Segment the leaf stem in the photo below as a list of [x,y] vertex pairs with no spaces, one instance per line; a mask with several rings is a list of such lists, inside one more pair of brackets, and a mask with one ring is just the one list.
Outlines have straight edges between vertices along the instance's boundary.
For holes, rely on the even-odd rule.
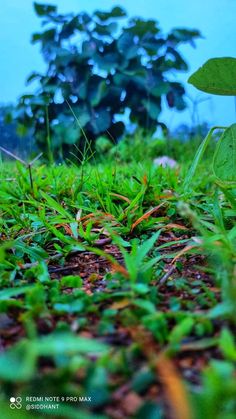
[[207,135],[200,145],[197,151],[191,166],[187,175],[184,181],[183,188],[185,193],[188,189],[192,181],[196,171],[197,167],[198,166],[200,162],[209,143],[213,133],[216,130],[224,130],[228,127],[218,126],[214,126],[216,127],[211,128]]

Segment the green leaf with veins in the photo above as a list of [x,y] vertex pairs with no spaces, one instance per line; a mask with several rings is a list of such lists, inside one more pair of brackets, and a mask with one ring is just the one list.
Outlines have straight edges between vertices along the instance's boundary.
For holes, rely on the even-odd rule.
[[232,96],[236,96],[236,58],[228,57],[222,58],[214,58],[209,60],[189,78],[188,82],[193,85],[198,89],[210,94]]
[[219,181],[225,184],[236,184],[236,124],[233,124],[224,131],[219,141],[214,155],[213,162],[213,170],[214,174]]

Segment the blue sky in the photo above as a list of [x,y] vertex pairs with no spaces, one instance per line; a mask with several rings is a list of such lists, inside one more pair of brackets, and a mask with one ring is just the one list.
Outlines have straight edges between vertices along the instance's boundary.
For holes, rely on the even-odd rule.
[[[38,3],[45,3],[56,4],[60,12],[78,12],[83,10],[91,12],[97,9],[107,10],[118,4],[124,7],[130,16],[141,16],[145,18],[156,18],[164,32],[176,27],[198,28],[205,37],[197,42],[197,48],[194,49],[187,45],[182,47],[182,52],[190,66],[190,73],[194,71],[208,59],[212,57],[229,56],[236,56],[236,0],[121,0],[99,0],[53,0],[49,1],[39,0]],[[30,45],[30,38],[32,33],[40,30],[40,20],[34,14],[32,0],[13,0],[1,1],[0,27],[0,55],[1,59],[0,72],[0,103],[15,102],[18,97],[30,89],[25,87],[25,78],[34,70],[41,71],[45,68],[37,45]],[[199,113],[202,121],[207,120],[212,124],[216,123],[226,125],[235,122],[235,112],[234,101],[232,97],[225,98],[211,95],[211,99],[199,105]],[[168,124],[170,128],[181,122],[188,123],[191,119],[188,111],[180,113],[164,110],[162,120]],[[188,86],[188,93],[194,98],[198,97],[203,98],[210,97]],[[189,74],[183,73],[179,76],[179,80],[186,81]]]

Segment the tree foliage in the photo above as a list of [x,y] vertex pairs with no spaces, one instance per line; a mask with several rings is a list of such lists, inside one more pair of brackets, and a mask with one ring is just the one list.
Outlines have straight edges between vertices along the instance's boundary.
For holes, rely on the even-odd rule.
[[[19,124],[12,120],[11,116],[14,112],[14,107],[9,105],[0,105],[0,146],[16,154],[20,157],[26,159],[29,157],[32,152],[35,152],[36,147],[33,143],[33,139],[31,133],[26,130],[23,125]],[[6,155],[3,156],[6,158]]]
[[[114,7],[110,12],[96,11],[90,15],[83,12],[76,14],[59,14],[56,6],[35,3],[34,8],[37,15],[42,19],[43,31],[32,35],[32,42],[40,44],[43,57],[48,66],[44,74],[33,73],[27,78],[28,83],[37,80],[39,86],[35,93],[22,96],[18,102],[17,117],[20,122],[34,129],[36,141],[42,149],[46,148],[47,127],[45,113],[47,106],[49,111],[51,145],[56,154],[60,151],[64,154],[71,146],[82,138],[84,131],[88,138],[93,140],[107,132],[116,140],[126,131],[121,114],[129,115],[129,121],[149,130],[156,129],[162,107],[162,101],[164,97],[169,107],[181,110],[185,109],[184,88],[173,76],[174,71],[186,71],[188,67],[179,50],[180,45],[187,42],[192,44],[200,35],[198,30],[175,29],[166,35],[162,33],[156,20],[146,20],[139,18],[128,19],[122,7]],[[77,124],[67,102],[70,103],[78,119]]]

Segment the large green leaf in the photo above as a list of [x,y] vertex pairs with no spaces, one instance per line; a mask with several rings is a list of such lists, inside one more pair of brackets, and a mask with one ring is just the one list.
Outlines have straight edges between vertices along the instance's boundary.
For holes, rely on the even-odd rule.
[[[83,23],[80,21],[85,19],[83,14],[78,15],[80,16],[75,16],[70,20],[69,20],[64,23],[60,32],[60,39],[64,39],[68,38],[74,34],[76,30],[80,31],[83,30]],[[86,25],[86,18],[84,24]],[[90,17],[87,14],[88,18]]]
[[106,25],[96,24],[95,32],[99,34],[100,35],[112,35],[118,28],[118,26],[116,22],[112,22]]
[[166,56],[170,66],[173,68],[184,71],[186,71],[188,70],[188,66],[186,62],[185,62],[180,54],[173,48],[172,47],[168,47],[166,51]]
[[115,69],[119,66],[119,57],[118,53],[114,52],[110,52],[112,53],[100,54],[95,54],[93,58],[98,67],[102,70],[108,71],[108,72]]
[[175,326],[174,326],[169,335],[168,339],[171,344],[176,344],[180,342],[184,337],[190,333],[194,325],[194,319],[190,317],[187,317],[182,320]]
[[163,81],[162,83],[161,81],[155,85],[151,90],[150,88],[150,93],[153,95],[151,96],[160,97],[164,94],[167,94],[170,89],[170,87],[169,83]]
[[183,96],[185,92],[184,89],[180,83],[172,82],[170,84],[170,90],[167,94],[167,101],[170,108],[175,108],[178,110],[184,110],[186,106]]
[[53,132],[52,145],[56,147],[60,144],[64,143],[69,144],[75,144],[78,140],[80,138],[81,132],[80,126],[71,118],[64,114],[60,114],[58,117],[59,124],[53,126],[52,129]]
[[[147,72],[142,68],[138,69],[140,70],[131,71],[127,71],[119,73],[117,72],[114,77],[114,81],[117,85],[125,87],[127,85],[137,85],[137,88],[139,88],[146,91],[148,90],[147,79]],[[132,95],[135,94],[135,89],[131,88],[133,89]]]
[[69,144],[74,144],[79,140],[80,136],[80,128],[76,125],[75,124],[71,126],[66,128],[60,135],[61,135],[62,143]]
[[199,38],[201,37],[201,33],[197,30],[196,29],[190,30],[183,28],[174,28],[170,33],[168,36],[168,41],[171,42],[172,45],[176,45],[181,42],[185,42],[184,43],[188,42],[194,45],[194,40],[195,38]]
[[42,94],[40,95],[26,95],[23,97],[22,97],[24,105],[25,104],[29,104],[32,106],[45,106],[49,105],[50,101],[50,99],[48,95],[47,96]]
[[41,191],[41,194],[45,201],[45,205],[52,210],[58,213],[68,221],[73,221],[73,218],[70,213],[65,210],[63,206],[49,195],[43,191]]
[[21,254],[26,254],[29,256],[32,261],[36,261],[43,260],[48,257],[48,255],[46,251],[42,248],[38,246],[34,245],[29,245],[26,243],[20,240],[15,240],[14,244],[14,248]]
[[100,102],[103,97],[107,94],[108,90],[108,85],[107,85],[105,80],[103,79],[99,79],[98,76],[94,76],[89,80],[88,96],[87,96],[90,102],[92,107],[98,106]]
[[38,79],[40,80],[42,77],[42,75],[40,73],[36,72],[32,72],[28,77],[26,81],[27,84],[31,83],[32,82],[33,82]]
[[92,353],[107,353],[109,349],[106,345],[99,341],[94,339],[90,339],[74,335],[70,333],[58,334],[55,333],[50,335],[43,337],[36,341],[38,354],[42,356],[53,356],[61,354],[66,354],[81,353],[85,354]]
[[57,46],[55,50],[56,56],[54,62],[57,67],[62,67],[60,66],[66,67],[72,62],[74,61],[75,57],[72,53],[65,48],[57,48]]
[[125,17],[126,15],[126,13],[124,9],[120,7],[116,6],[109,12],[96,11],[94,14],[96,16],[102,21],[105,21],[111,18],[118,18]]
[[143,20],[140,18],[135,18],[131,20],[131,24],[129,28],[127,30],[133,34],[139,36],[139,37],[143,36],[148,32],[152,34],[156,34],[160,31],[155,20]]
[[217,95],[221,95],[236,96],[236,58],[226,57],[224,58],[214,58],[209,60],[198,70],[189,78],[188,82],[196,87],[196,88],[205,92]]
[[98,354],[104,354],[109,351],[109,347],[98,340],[85,338],[83,337],[77,336],[71,333],[55,333],[33,340],[27,340],[25,339],[18,343],[9,350],[0,355],[0,378],[5,380],[14,382],[17,381],[27,381],[35,375],[36,364],[38,357],[43,356],[71,355],[79,353],[85,355],[89,353]]
[[77,125],[79,125],[79,127],[85,127],[90,120],[91,118],[91,116],[88,109],[86,105],[78,105],[74,107],[73,108],[74,113],[76,116]]
[[87,88],[88,86],[86,81],[82,81],[82,82],[78,84],[78,85],[75,90],[74,88],[74,93],[78,95],[78,98],[83,100],[84,101],[86,100],[87,96]]
[[165,43],[164,39],[157,38],[156,36],[149,32],[146,32],[142,38],[140,40],[139,45],[145,49],[147,50],[150,55],[157,55],[157,54],[159,50],[163,45]]
[[213,164],[213,170],[216,177],[220,182],[227,184],[236,184],[236,123],[227,128],[224,132],[221,137],[218,143],[216,151],[214,155]]
[[5,380],[14,382],[19,381],[26,381],[34,375],[35,371],[37,355],[37,350],[35,346],[23,339],[21,342],[17,344],[9,350],[5,352],[0,355],[0,378]]
[[34,287],[34,285],[29,285],[25,286],[12,288],[7,288],[3,290],[0,291],[0,301],[5,301],[10,299],[13,297],[18,297],[19,295],[27,293],[27,292],[32,290]]
[[95,112],[94,113],[90,123],[92,127],[94,132],[96,135],[101,133],[105,131],[109,128],[111,121],[111,119],[109,111],[105,109],[100,109]]
[[164,80],[164,78],[161,72],[160,72],[156,69],[153,68],[148,70],[146,74],[146,83],[147,89],[150,95],[151,95],[158,98],[165,94],[167,94],[170,89],[170,84]]
[[117,47],[119,52],[124,55],[129,59],[134,58],[137,54],[139,46],[134,42],[134,35],[128,32],[124,32],[120,37],[117,42]]
[[54,29],[50,29],[41,33],[35,33],[32,35],[31,42],[34,43],[41,41],[43,42],[41,43],[49,43],[55,40],[56,30]]
[[144,106],[148,113],[149,117],[155,120],[157,119],[161,111],[160,101],[156,100],[147,99],[143,99],[142,103],[143,103]]
[[129,76],[125,74],[120,72],[116,72],[116,73],[113,78],[114,84],[119,86],[125,88],[130,81],[130,77]]
[[115,18],[125,17],[126,15],[126,13],[124,9],[118,6],[114,6],[116,7],[113,7],[110,13],[110,17]]
[[55,13],[57,9],[57,7],[53,5],[49,5],[41,4],[35,2],[34,4],[34,8],[37,15],[40,16],[46,16],[52,13]]
[[82,53],[84,57],[92,57],[95,53],[97,49],[97,42],[93,41],[95,40],[91,40],[89,41],[84,41],[82,45]]

